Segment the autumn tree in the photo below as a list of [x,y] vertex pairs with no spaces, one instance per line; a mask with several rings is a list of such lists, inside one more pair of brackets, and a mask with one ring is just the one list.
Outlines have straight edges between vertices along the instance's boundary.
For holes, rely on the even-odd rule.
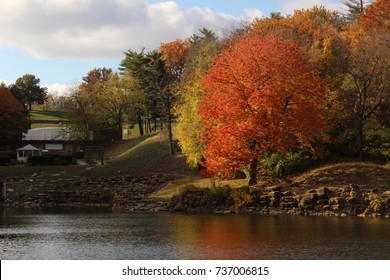
[[345,22],[338,12],[326,10],[324,7],[315,6],[310,9],[296,10],[293,15],[280,18],[260,19],[255,22],[251,31],[252,34],[261,38],[268,36],[273,36],[291,40],[299,44],[299,45],[308,58],[310,63],[321,79],[321,82],[325,90],[325,113],[331,139],[332,143],[338,143],[330,148],[345,150],[342,147],[351,140],[347,137],[349,129],[353,126],[352,113],[349,102],[343,94],[342,86],[349,67],[350,47],[344,38],[345,30]]
[[94,68],[93,70],[89,71],[87,75],[82,78],[83,81],[83,85],[88,86],[90,86],[100,82],[108,81],[109,78],[112,73],[112,69],[110,68],[102,67],[104,68]]
[[76,85],[68,89],[68,97],[65,103],[65,107],[66,117],[69,121],[69,124],[67,124],[67,128],[72,132],[72,138],[75,140],[80,141],[85,143],[92,140],[96,139],[97,125],[96,111],[94,107],[95,103],[88,94],[84,91],[80,85]]
[[202,83],[203,77],[207,72],[210,65],[219,48],[219,44],[215,33],[204,28],[200,30],[200,35],[194,34],[191,38],[186,62],[187,70],[182,83],[178,101],[175,109],[178,119],[176,129],[176,135],[183,153],[186,157],[187,164],[193,168],[197,167],[201,161],[204,148],[201,138],[201,119],[198,110],[203,91]]
[[22,104],[28,105],[28,111],[29,109],[31,112],[32,104],[43,104],[46,98],[47,92],[47,88],[40,86],[40,79],[31,74],[27,74],[15,80],[17,81],[12,85],[10,87],[11,92],[19,99]]
[[103,94],[107,82],[112,71],[110,68],[95,68],[88,72],[86,76],[82,77],[82,83],[69,89],[68,95],[68,99],[65,105],[67,118],[70,120],[68,127],[73,133],[72,134],[74,138],[80,141],[86,142],[94,140],[97,141],[104,141],[104,132],[107,128],[106,119],[99,115],[99,106],[98,104],[99,96]]
[[376,0],[370,5],[360,18],[360,26],[367,32],[373,35],[376,37],[390,48],[390,1],[384,0]]
[[245,36],[218,56],[204,79],[205,91],[200,110],[203,123],[203,139],[206,146],[205,155],[207,172],[213,174],[230,175],[249,164],[250,172],[250,185],[257,184],[257,165],[259,156],[267,152],[285,152],[290,149],[302,147],[311,147],[311,141],[324,138],[325,127],[322,112],[324,94],[319,78],[313,71],[305,59],[298,45],[290,41],[274,38],[259,38],[251,36]]
[[8,143],[21,140],[22,138],[22,133],[27,131],[30,127],[31,122],[24,116],[24,109],[22,104],[20,104],[14,95],[2,86],[0,89],[0,144]]
[[114,133],[115,140],[122,139],[122,133],[124,125],[130,122],[134,119],[132,116],[136,116],[140,114],[139,110],[142,110],[142,106],[144,95],[133,77],[129,75],[120,75],[117,73],[111,73],[103,91],[99,96],[97,100],[96,109],[98,112],[100,118],[105,121],[107,128],[112,129]]
[[344,77],[344,81],[342,89],[345,97],[352,107],[350,111],[353,118],[354,130],[356,137],[359,155],[362,161],[364,158],[366,146],[365,139],[365,132],[367,123],[371,120],[379,121],[377,117],[379,112],[390,105],[390,82],[389,84],[390,76],[390,55],[386,42],[381,39],[376,32],[365,31],[359,24],[350,25],[346,34],[346,40],[350,47],[349,65],[347,73]]

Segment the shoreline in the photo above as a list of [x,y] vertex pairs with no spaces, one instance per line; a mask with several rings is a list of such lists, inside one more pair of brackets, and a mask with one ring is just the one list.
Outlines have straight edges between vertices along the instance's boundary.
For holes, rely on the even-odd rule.
[[148,198],[148,195],[164,187],[171,181],[177,179],[174,175],[167,175],[157,174],[153,175],[134,176],[130,175],[100,178],[69,178],[61,181],[51,180],[38,180],[28,179],[28,186],[20,186],[11,182],[21,182],[26,178],[12,178],[7,185],[7,197],[0,207],[5,208],[35,208],[39,209],[63,207],[75,209],[92,207],[99,208],[107,208],[117,212],[175,212],[221,214],[285,215],[318,216],[335,216],[346,217],[350,216],[367,217],[379,217],[390,218],[390,191],[384,191],[380,189],[363,189],[356,185],[340,186],[298,186],[284,185],[244,187],[233,189],[227,187],[199,188],[192,186],[185,187],[182,193],[168,200],[156,200]]

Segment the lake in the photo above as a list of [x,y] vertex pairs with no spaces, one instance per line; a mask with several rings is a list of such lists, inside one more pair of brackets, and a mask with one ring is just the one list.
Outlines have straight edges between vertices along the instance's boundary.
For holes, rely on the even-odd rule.
[[55,260],[68,259],[74,260],[89,259],[93,260],[154,259],[200,259],[307,259],[311,260],[324,259],[345,259],[349,260],[366,259],[390,259],[390,219],[378,218],[333,217],[276,216],[242,215],[218,215],[171,213],[114,213],[109,211],[81,210],[77,211],[2,209],[0,219],[0,259],[51,259]]

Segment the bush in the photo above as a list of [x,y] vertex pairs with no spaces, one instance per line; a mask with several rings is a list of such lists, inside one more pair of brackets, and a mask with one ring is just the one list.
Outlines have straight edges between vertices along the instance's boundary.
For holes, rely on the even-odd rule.
[[51,156],[31,156],[33,157],[29,157],[27,161],[28,163],[34,166],[37,165],[54,165],[55,163],[55,157]]
[[7,155],[0,155],[0,166],[2,166],[9,165],[11,162],[11,157]]
[[367,200],[369,201],[369,205],[367,207],[365,211],[365,213],[377,213],[381,214],[385,212],[387,206],[388,200],[388,199],[383,197],[379,194],[371,192],[371,193],[368,194]]
[[85,155],[85,152],[81,152],[81,151],[79,152],[74,152],[72,153],[72,157],[76,159],[83,159]]
[[60,155],[59,157],[59,161],[68,162],[66,163],[71,163],[73,162],[73,158],[72,155]]
[[253,203],[253,201],[252,197],[249,193],[249,191],[248,187],[243,187],[245,188],[241,188],[233,189],[230,193],[230,197],[233,199],[235,207],[239,208],[245,206],[247,206]]
[[171,206],[177,210],[192,208],[199,208],[217,206],[223,206],[232,205],[232,201],[229,195],[231,190],[227,187],[205,188],[200,188],[190,185],[185,187],[183,191],[179,194],[175,196],[171,199]]
[[314,161],[311,154],[307,151],[296,151],[292,152],[288,152],[285,156],[279,153],[274,153],[266,156],[260,160],[261,164],[262,164],[273,174],[277,176],[282,176],[298,172],[303,170],[310,166]]

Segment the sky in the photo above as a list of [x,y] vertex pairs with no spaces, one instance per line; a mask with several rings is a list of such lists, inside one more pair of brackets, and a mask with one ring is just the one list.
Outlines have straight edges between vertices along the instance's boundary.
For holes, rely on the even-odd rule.
[[25,74],[32,74],[41,80],[40,85],[48,88],[49,92],[65,94],[70,87],[81,82],[83,76],[96,67],[107,67],[116,71],[124,56],[123,52],[130,50],[141,51],[143,47],[147,51],[157,49],[161,43],[187,38],[196,33],[203,27],[213,30],[220,36],[233,27],[257,17],[269,16],[271,12],[280,12],[284,14],[292,14],[295,9],[311,8],[315,5],[324,5],[327,9],[343,11],[339,0],[220,0],[176,0],[172,1],[152,0],[0,0],[0,80],[9,85]]

